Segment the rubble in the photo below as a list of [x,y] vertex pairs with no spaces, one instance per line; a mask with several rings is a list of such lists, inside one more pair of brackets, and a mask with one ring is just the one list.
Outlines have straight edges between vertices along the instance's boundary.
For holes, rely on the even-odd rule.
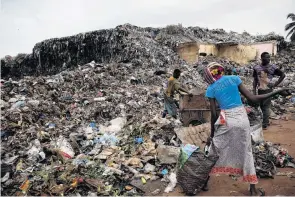
[[[64,71],[56,75],[35,77],[27,76],[20,80],[2,80],[1,97],[2,102],[1,119],[1,142],[2,193],[6,195],[14,195],[19,191],[32,195],[50,194],[59,195],[74,195],[73,190],[81,195],[89,194],[85,187],[98,194],[104,194],[115,195],[115,190],[120,194],[139,193],[136,189],[123,189],[134,179],[141,179],[148,183],[158,177],[164,177],[163,172],[167,171],[166,175],[170,175],[173,165],[167,164],[161,164],[157,157],[157,147],[168,146],[177,149],[178,143],[173,129],[182,125],[178,120],[160,118],[163,107],[162,85],[167,80],[166,76],[153,75],[156,69],[152,67],[135,67],[131,64],[122,63],[118,64],[102,64],[92,67],[87,64],[71,71]],[[192,88],[202,86],[201,78],[197,72],[192,72],[193,68],[183,64],[182,68],[184,76],[181,82]],[[92,179],[101,181],[103,186],[99,192],[91,186],[87,186]],[[129,76],[140,76],[144,84],[131,84]],[[167,68],[167,72],[172,72],[173,67]],[[174,152],[175,160],[179,156]],[[201,79],[195,82],[190,79]],[[77,178],[82,181],[73,181]],[[75,190],[70,189],[75,185]]]
[[18,78],[30,75],[36,76],[43,75],[52,75],[68,69],[72,69],[87,64],[91,67],[96,66],[100,67],[100,65],[94,65],[91,61],[102,63],[130,63],[136,66],[143,66],[147,64],[164,72],[163,67],[170,65],[183,63],[177,55],[176,50],[179,43],[197,41],[195,42],[210,43],[227,42],[250,43],[262,41],[277,40],[280,44],[285,46],[284,38],[273,33],[265,35],[252,36],[245,32],[241,34],[234,32],[227,32],[222,29],[214,29],[210,30],[206,28],[194,27],[189,27],[185,28],[180,25],[170,25],[164,28],[142,28],[128,24],[118,26],[113,29],[108,29],[89,32],[67,37],[49,39],[36,44],[31,54],[20,54],[15,57],[6,57],[1,60],[1,73],[3,78],[8,79],[9,77]]
[[[218,61],[230,67],[234,63],[226,60],[208,56],[196,68],[188,65],[178,57],[175,48],[180,41],[196,40],[217,42],[232,40],[242,42],[251,42],[266,39],[276,39],[273,34],[268,37],[254,37],[247,34],[227,33],[222,30],[211,30],[194,27],[169,26],[161,29],[153,28],[141,28],[127,24],[108,30],[102,30],[59,39],[52,39],[36,44],[32,54],[20,54],[17,58],[7,57],[1,61],[1,73],[3,78],[1,82],[1,191],[2,195],[73,195],[77,196],[116,195],[142,195],[143,193],[156,195],[160,193],[173,191],[177,180],[175,170],[180,150],[182,144],[194,144],[202,149],[210,132],[209,123],[196,127],[182,127],[182,123],[169,117],[165,119],[161,118],[163,107],[163,91],[166,81],[176,67],[182,70],[180,82],[190,89],[203,90],[207,87],[200,74],[205,61]],[[249,115],[251,126],[256,125],[258,114],[253,110]],[[255,160],[258,165],[265,149],[259,148],[255,155]],[[276,108],[277,101],[287,102],[279,97],[273,104],[276,113],[284,112],[280,107]],[[262,169],[257,167],[257,172],[264,176],[264,159]],[[274,165],[285,166],[287,164],[271,160]],[[273,169],[272,164],[267,163],[267,169]],[[254,145],[255,150],[263,145]],[[250,84],[249,79],[245,76],[245,81]]]
[[291,167],[295,168],[295,160],[289,155],[288,154],[287,150],[280,147],[279,144],[274,144],[270,142],[263,142],[259,143],[256,143],[252,145],[253,155],[255,159],[255,164],[257,176],[261,178],[274,178],[277,172],[277,168],[275,167]]

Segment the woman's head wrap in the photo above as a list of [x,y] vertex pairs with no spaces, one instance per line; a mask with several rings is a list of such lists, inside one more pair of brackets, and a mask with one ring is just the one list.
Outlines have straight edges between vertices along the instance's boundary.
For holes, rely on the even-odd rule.
[[218,63],[214,62],[213,62],[209,64],[208,63],[207,67],[204,68],[204,79],[208,84],[212,84],[219,79],[224,75],[224,67]]

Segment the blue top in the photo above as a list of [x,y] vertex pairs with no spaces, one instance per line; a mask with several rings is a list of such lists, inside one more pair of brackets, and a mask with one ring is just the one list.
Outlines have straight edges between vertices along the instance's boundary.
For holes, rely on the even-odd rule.
[[211,98],[215,98],[217,101],[221,109],[229,109],[237,107],[242,106],[242,102],[238,87],[242,82],[240,78],[237,76],[233,76],[229,75],[231,76],[223,76],[218,80],[214,83],[210,85],[207,89],[206,93],[206,97]]

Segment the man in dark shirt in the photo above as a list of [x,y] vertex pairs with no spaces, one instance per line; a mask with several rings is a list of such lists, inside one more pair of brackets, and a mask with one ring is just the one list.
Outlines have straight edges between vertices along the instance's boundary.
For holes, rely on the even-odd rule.
[[[257,92],[257,88],[258,90],[258,94],[264,94],[272,92],[273,88],[277,87],[283,80],[285,77],[285,75],[276,65],[270,64],[270,54],[264,51],[261,55],[261,61],[262,61],[261,65],[258,65],[254,67],[253,74],[253,92],[256,96]],[[269,119],[270,111],[271,99],[270,99],[263,101],[260,105],[263,115],[263,129],[267,129],[269,125]],[[280,77],[279,80],[274,83],[273,84],[272,80],[275,75]]]

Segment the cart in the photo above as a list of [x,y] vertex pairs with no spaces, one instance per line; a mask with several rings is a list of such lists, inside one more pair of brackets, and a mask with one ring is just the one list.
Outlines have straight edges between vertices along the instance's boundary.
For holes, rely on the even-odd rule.
[[184,127],[185,126],[193,125],[194,126],[202,124],[210,121],[211,116],[210,111],[210,104],[208,100],[205,97],[204,92],[203,94],[190,96],[188,95],[182,95],[180,98],[179,109],[180,119],[183,123]]

